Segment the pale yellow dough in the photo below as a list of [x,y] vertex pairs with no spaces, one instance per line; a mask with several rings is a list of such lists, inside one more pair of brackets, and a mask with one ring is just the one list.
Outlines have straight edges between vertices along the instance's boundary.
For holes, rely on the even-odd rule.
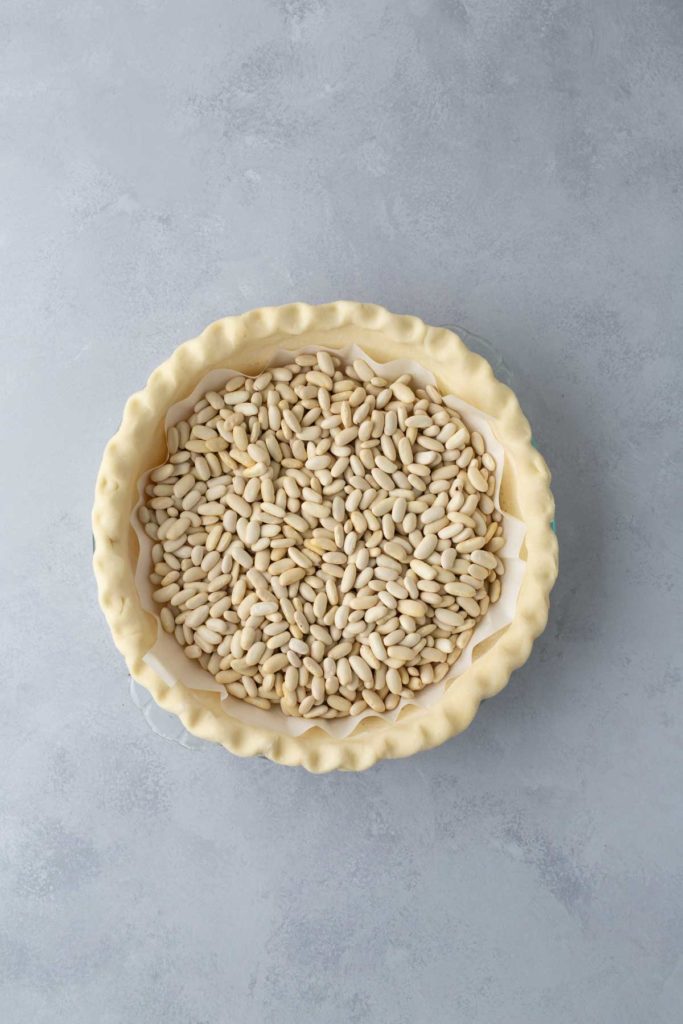
[[[547,464],[532,445],[529,425],[513,392],[495,378],[488,363],[467,349],[459,337],[449,330],[428,326],[416,317],[395,315],[376,305],[341,301],[317,306],[302,304],[263,308],[215,322],[198,337],[180,346],[150,377],[145,388],[128,399],[119,430],[106,447],[98,476],[92,519],[96,547],[93,561],[101,606],[131,675],[147,688],[160,706],[178,715],[192,734],[219,743],[239,756],[263,755],[282,764],[301,765],[314,772],[364,769],[383,758],[401,757],[438,745],[469,726],[482,699],[496,695],[506,684],[512,671],[527,660],[533,641],[546,626],[549,594],[558,572],[558,548],[552,527],[554,507]],[[315,344],[341,348],[354,341],[378,361],[411,357],[433,372],[443,393],[454,393],[494,418],[493,428],[507,455],[501,492],[502,505],[526,524],[525,552],[527,565],[513,623],[477,648],[473,664],[449,687],[439,703],[429,708],[406,707],[396,722],[368,717],[346,738],[336,739],[315,728],[296,738],[240,723],[228,715],[216,695],[166,684],[142,659],[156,639],[157,621],[141,608],[134,581],[138,544],[129,522],[137,498],[136,482],[143,473],[165,457],[164,419],[167,408],[187,395],[210,369],[227,366],[253,374],[266,365],[276,347],[296,350]]]

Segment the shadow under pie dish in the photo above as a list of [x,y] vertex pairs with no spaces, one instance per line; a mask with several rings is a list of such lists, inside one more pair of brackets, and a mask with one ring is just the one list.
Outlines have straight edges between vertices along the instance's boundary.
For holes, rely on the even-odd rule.
[[[546,465],[531,443],[530,430],[513,393],[452,332],[366,304],[339,302],[316,307],[302,304],[262,309],[216,322],[173,354],[126,405],[121,427],[104,452],[93,511],[94,563],[102,608],[131,673],[163,708],[178,715],[189,731],[243,756],[259,754],[315,771],[364,769],[381,758],[405,756],[440,743],[469,725],[481,699],[497,694],[527,655],[547,620],[548,596],[557,573],[557,546],[551,527],[553,504]],[[457,634],[466,638],[478,607],[483,626],[505,558],[495,516],[520,520],[524,530],[519,587],[509,621],[473,647],[471,663],[452,680],[442,666],[455,655]],[[477,431],[474,448],[458,439],[458,414],[440,403],[439,391],[483,414],[504,457],[498,481],[500,513],[493,511],[494,462]],[[170,674],[155,656],[163,629],[175,634],[215,688],[203,690],[181,669]],[[133,527],[142,506],[150,543],[170,549],[170,562],[151,566],[158,607],[145,597],[138,570],[147,538]],[[410,388],[409,377],[380,379],[382,368],[396,360],[414,363],[434,384]],[[167,415],[191,395],[200,410],[188,428],[167,432]],[[329,356],[348,351],[354,345],[369,361],[358,375],[343,361],[333,378]],[[284,420],[269,423],[265,406],[279,404],[272,377],[282,379]],[[288,541],[277,529],[287,500],[282,484],[295,505]],[[251,593],[256,559],[276,593]],[[344,643],[342,683],[331,677],[330,649]],[[264,397],[244,392],[235,374],[258,375]],[[333,721],[312,719],[328,701],[310,687],[326,681]],[[299,357],[292,394],[285,369],[262,374],[274,362],[282,365]],[[358,515],[368,511],[367,549],[358,557]],[[422,688],[442,687],[427,707],[408,699]],[[224,615],[209,619],[200,609],[208,590]],[[375,630],[363,620],[377,615],[371,598],[387,585]],[[273,539],[273,563],[265,564],[259,529]],[[344,571],[349,560],[363,586],[357,595]],[[281,599],[291,623],[278,635]],[[205,380],[223,374],[207,402]],[[231,647],[231,635],[242,630],[248,643]],[[465,570],[473,550],[475,555],[476,580]],[[320,395],[322,432],[313,429]],[[191,477],[200,459],[199,497]],[[282,465],[269,469],[267,446]],[[287,675],[286,704],[276,703]],[[352,705],[369,713],[346,718]],[[220,700],[230,684],[236,699]],[[345,516],[338,495],[352,502]],[[293,617],[304,608],[311,623]],[[388,438],[372,427],[386,423]],[[237,679],[230,658],[245,675]],[[265,475],[265,499],[257,483]],[[219,547],[223,570],[212,554]]]

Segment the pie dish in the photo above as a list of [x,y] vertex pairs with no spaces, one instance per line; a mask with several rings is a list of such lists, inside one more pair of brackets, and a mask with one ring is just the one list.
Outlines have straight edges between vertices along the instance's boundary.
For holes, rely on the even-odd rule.
[[[552,529],[553,503],[546,464],[532,445],[529,426],[512,391],[495,379],[488,363],[468,350],[453,331],[428,326],[415,317],[393,315],[379,306],[342,301],[319,306],[300,304],[260,309],[213,323],[197,338],[184,344],[151,376],[145,388],[128,400],[120,429],[106,447],[97,483],[93,519],[95,545],[94,566],[102,607],[119,650],[124,654],[130,673],[164,709],[175,713],[192,734],[219,743],[241,756],[259,755],[314,771],[365,769],[380,759],[404,756],[436,745],[468,727],[481,701],[504,688],[512,671],[527,659],[533,641],[547,623],[548,597],[557,574],[557,543]],[[342,348],[353,343],[378,362],[409,357],[434,375],[442,391],[453,393],[488,416],[505,455],[500,498],[505,509],[523,521],[526,531],[523,553],[525,569],[512,623],[477,646],[472,664],[447,689],[438,702],[429,708],[405,707],[394,722],[377,716],[361,720],[349,735],[334,737],[315,727],[296,737],[264,725],[247,724],[233,717],[211,693],[191,689],[181,683],[172,686],[144,659],[157,639],[157,620],[142,607],[134,578],[139,544],[131,526],[131,513],[138,499],[137,482],[143,473],[162,462],[166,454],[164,419],[170,407],[188,395],[211,369],[228,368],[250,374],[263,368],[278,348],[295,353],[310,347]]]

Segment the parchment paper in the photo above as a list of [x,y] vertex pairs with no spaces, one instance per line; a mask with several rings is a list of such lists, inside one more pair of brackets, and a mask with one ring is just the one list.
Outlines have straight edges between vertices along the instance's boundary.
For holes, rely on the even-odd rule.
[[[438,702],[447,687],[471,665],[474,650],[478,644],[512,622],[525,566],[519,554],[525,533],[524,523],[500,509],[499,493],[504,464],[504,450],[492,431],[490,417],[455,396],[445,396],[445,404],[460,414],[470,431],[479,431],[496,463],[496,488],[493,498],[495,508],[502,513],[505,545],[497,554],[504,563],[505,572],[501,579],[501,594],[498,602],[490,607],[477,626],[471,640],[443,681],[429,685],[409,699],[402,699],[396,709],[380,713],[369,710],[357,716],[330,720],[287,717],[276,704],[269,710],[257,708],[230,696],[198,662],[187,658],[173,636],[165,633],[159,624],[156,642],[143,658],[170,687],[182,682],[187,688],[221,693],[226,713],[246,724],[270,728],[296,737],[311,728],[322,729],[330,735],[341,738],[349,735],[364,718],[370,716],[394,720],[406,704],[428,707]],[[159,607],[152,598],[154,587],[150,581],[153,542],[138,519],[138,510],[144,501],[144,490],[154,466],[138,480],[139,499],[131,517],[131,524],[138,538],[140,550],[135,577],[136,586],[144,609],[158,617]],[[339,349],[325,349],[321,346],[302,348],[299,352],[329,351],[346,362],[362,359],[389,382],[408,372],[418,386],[436,385],[433,375],[412,360],[404,359],[381,363],[374,361],[361,349],[354,345]],[[166,429],[191,415],[196,402],[209,390],[220,391],[229,378],[242,374],[230,369],[216,369],[208,373],[186,399],[169,408],[165,421]],[[290,363],[296,354],[279,348],[268,365],[277,366]]]

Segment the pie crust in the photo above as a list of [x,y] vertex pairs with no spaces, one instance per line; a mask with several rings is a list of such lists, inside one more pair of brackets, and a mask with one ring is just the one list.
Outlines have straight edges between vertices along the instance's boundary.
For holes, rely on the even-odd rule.
[[[287,765],[301,765],[311,771],[363,770],[383,758],[403,757],[436,746],[465,729],[473,719],[481,700],[496,695],[507,683],[512,671],[527,661],[533,642],[547,624],[549,594],[558,572],[558,548],[552,525],[554,510],[548,466],[532,444],[530,427],[513,392],[495,378],[488,362],[471,352],[451,330],[429,326],[416,317],[393,314],[379,306],[347,300],[316,306],[301,303],[262,308],[214,322],[196,338],[181,345],[168,360],[152,373],[144,389],[127,400],[120,428],[105,449],[98,476],[92,518],[95,549],[93,560],[100,602],[116,644],[135,680],[148,689],[157,704],[178,716],[190,732],[242,756],[260,755]],[[214,694],[168,684],[142,660],[155,641],[158,621],[141,607],[134,580],[138,543],[130,523],[140,475],[161,462],[166,454],[164,420],[167,408],[188,395],[210,369],[228,366],[251,374],[261,370],[278,347],[296,351],[307,346],[343,347],[353,341],[379,361],[413,358],[433,373],[443,393],[453,393],[488,414],[506,455],[501,490],[502,506],[525,522],[525,570],[513,622],[477,647],[472,665],[450,685],[438,703],[426,709],[407,705],[394,723],[379,716],[363,719],[349,736],[337,739],[314,727],[296,738],[266,727],[247,726],[229,715]]]

